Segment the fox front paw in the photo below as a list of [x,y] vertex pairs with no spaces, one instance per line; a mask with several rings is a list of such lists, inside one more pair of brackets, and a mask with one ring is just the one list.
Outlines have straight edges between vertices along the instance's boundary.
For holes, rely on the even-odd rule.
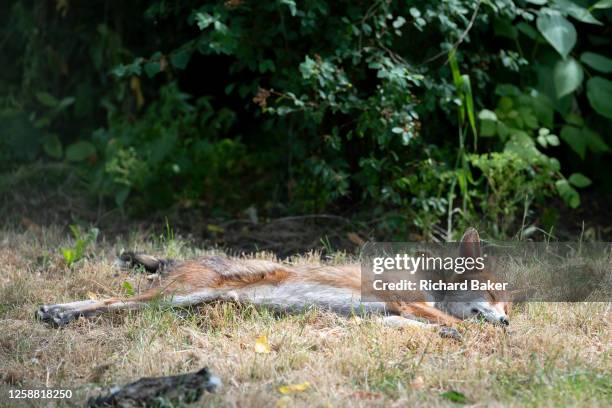
[[74,311],[66,309],[56,305],[43,305],[36,311],[35,316],[38,320],[57,326],[65,326],[77,317]]
[[456,329],[452,327],[444,326],[442,327],[441,327],[439,331],[439,335],[443,338],[447,338],[459,341],[460,341],[464,340],[460,332]]

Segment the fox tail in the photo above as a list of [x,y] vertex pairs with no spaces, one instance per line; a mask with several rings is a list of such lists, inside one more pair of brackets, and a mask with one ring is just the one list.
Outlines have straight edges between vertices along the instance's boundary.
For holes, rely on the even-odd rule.
[[130,251],[127,251],[118,256],[118,265],[123,268],[132,268],[143,267],[147,272],[154,273],[160,273],[166,270],[176,262],[171,259],[161,259],[147,254]]

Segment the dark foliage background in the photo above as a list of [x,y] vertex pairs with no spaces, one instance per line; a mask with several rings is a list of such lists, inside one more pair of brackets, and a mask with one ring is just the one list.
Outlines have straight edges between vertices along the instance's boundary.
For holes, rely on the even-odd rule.
[[[69,170],[76,190],[95,202],[116,207],[136,218],[178,207],[216,218],[265,218],[307,213],[332,213],[366,221],[381,235],[396,239],[413,230],[426,238],[446,238],[467,224],[481,224],[498,237],[554,229],[564,208],[579,208],[584,190],[599,201],[610,192],[610,126],[612,119],[611,1],[554,0],[344,1],[306,0],[248,1],[37,1],[15,0],[1,2],[0,51],[4,61],[0,77],[0,191],[8,197],[28,169],[38,168],[47,173],[53,164]],[[62,183],[47,176],[48,183]]]

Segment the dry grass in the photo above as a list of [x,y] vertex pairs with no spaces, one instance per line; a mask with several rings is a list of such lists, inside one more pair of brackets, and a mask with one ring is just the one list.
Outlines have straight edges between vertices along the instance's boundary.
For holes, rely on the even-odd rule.
[[[115,254],[123,248],[134,248],[177,257],[190,257],[199,252],[182,245],[180,240],[145,241],[135,236],[119,242],[100,242],[89,250],[90,256],[70,269],[65,266],[58,249],[71,243],[56,231],[47,229],[22,233],[0,230],[0,406],[47,406],[47,401],[8,401],[8,389],[70,388],[75,393],[71,400],[53,402],[59,406],[82,406],[84,399],[111,385],[129,382],[143,376],[168,375],[209,366],[225,383],[216,395],[202,397],[200,406],[336,406],[447,406],[456,404],[440,396],[444,391],[455,390],[467,396],[468,403],[483,406],[610,406],[612,400],[610,304],[526,304],[515,309],[509,334],[493,326],[470,323],[461,328],[466,339],[463,343],[442,339],[434,332],[409,328],[401,330],[381,327],[366,319],[348,319],[314,310],[298,315],[280,316],[245,305],[216,303],[189,310],[172,310],[156,305],[142,312],[119,313],[90,320],[82,319],[63,329],[50,328],[32,318],[37,305],[86,298],[94,294],[100,296],[120,295],[122,283],[127,280],[137,289],[144,286],[144,277],[115,270],[112,264]],[[312,385],[307,391],[284,397],[277,387],[307,381]],[[258,354],[253,351],[256,337],[266,334],[273,350],[268,354]]]

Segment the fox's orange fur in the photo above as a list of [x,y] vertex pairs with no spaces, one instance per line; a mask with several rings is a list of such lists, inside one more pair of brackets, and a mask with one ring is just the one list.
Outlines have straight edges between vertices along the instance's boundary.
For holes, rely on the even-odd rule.
[[[445,304],[432,302],[425,292],[415,292],[409,301],[401,301],[382,294],[378,302],[360,302],[361,272],[359,265],[327,266],[310,265],[294,266],[262,260],[231,259],[219,256],[210,256],[188,261],[161,261],[151,256],[130,254],[129,260],[150,270],[160,269],[162,277],[154,287],[139,295],[125,299],[113,298],[97,301],[82,301],[41,307],[37,313],[39,318],[61,325],[67,323],[76,317],[94,315],[108,310],[141,308],[153,299],[164,299],[177,306],[185,306],[213,300],[239,300],[276,308],[291,309],[300,309],[311,306],[322,306],[336,311],[347,312],[363,309],[369,312],[380,312],[384,315],[393,314],[382,318],[383,322],[392,325],[427,325],[415,319],[423,319],[431,324],[452,325],[463,318],[478,314],[490,321],[507,324],[507,302],[495,298],[493,293],[480,294],[476,297],[451,299]],[[463,255],[476,256],[480,250],[478,232],[470,228],[464,235],[462,242]],[[495,279],[485,271],[475,278],[480,280]],[[463,275],[457,275],[453,279],[468,279]]]

